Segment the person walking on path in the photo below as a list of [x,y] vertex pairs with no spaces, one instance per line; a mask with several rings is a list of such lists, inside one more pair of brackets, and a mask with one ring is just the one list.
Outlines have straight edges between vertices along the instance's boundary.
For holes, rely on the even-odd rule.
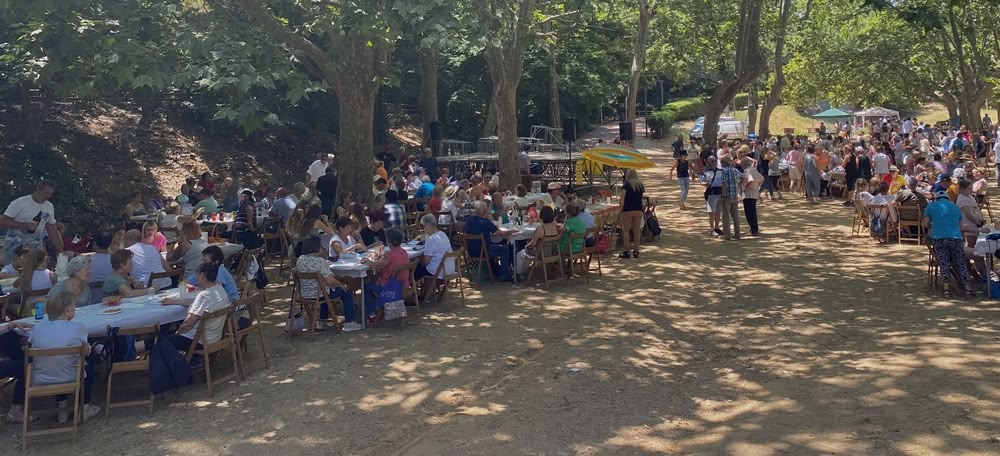
[[806,198],[808,202],[818,202],[819,195],[821,184],[821,176],[815,153],[814,146],[810,145],[807,149],[803,161],[803,175],[805,187]]
[[677,170],[677,177],[680,190],[679,206],[681,210],[686,209],[686,201],[688,196],[690,183],[690,162],[688,162],[688,152],[682,149],[679,154],[677,159],[669,172],[668,179],[673,177],[674,170]]
[[752,165],[752,160],[745,156],[741,161],[741,165],[745,171],[745,176],[744,183],[742,188],[744,213],[749,227],[751,236],[759,236],[759,231],[757,207],[757,201],[760,196],[760,190],[767,179]]

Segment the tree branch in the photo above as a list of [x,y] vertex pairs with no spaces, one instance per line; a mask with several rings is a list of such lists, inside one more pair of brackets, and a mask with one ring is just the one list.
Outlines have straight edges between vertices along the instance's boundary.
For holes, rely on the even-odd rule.
[[319,68],[325,80],[335,91],[339,93],[339,79],[334,72],[330,71],[332,63],[328,56],[317,46],[311,41],[293,32],[280,22],[257,0],[236,0],[251,17],[271,36],[281,41],[294,50],[303,53],[310,62]]
[[567,20],[571,18],[578,20],[581,14],[581,10],[576,10],[567,12],[550,16],[542,19],[535,24],[540,25],[548,23],[552,21]]

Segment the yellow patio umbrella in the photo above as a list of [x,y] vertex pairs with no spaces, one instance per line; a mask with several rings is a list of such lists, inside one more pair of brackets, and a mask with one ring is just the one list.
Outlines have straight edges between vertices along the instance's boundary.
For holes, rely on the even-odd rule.
[[642,169],[655,167],[654,163],[634,148],[614,145],[604,145],[585,150],[582,153],[583,158],[600,164],[623,169]]

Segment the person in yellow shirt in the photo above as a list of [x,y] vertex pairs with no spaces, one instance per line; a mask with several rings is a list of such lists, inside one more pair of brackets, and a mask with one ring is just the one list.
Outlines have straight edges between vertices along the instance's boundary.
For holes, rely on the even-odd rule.
[[890,172],[888,176],[886,176],[885,181],[890,185],[889,194],[895,195],[901,188],[905,187],[905,180],[903,176],[899,175],[899,169],[895,166],[890,166],[889,170]]

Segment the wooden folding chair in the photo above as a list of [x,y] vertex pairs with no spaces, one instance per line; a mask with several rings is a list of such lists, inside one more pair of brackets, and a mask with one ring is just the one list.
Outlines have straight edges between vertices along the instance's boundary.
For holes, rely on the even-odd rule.
[[[397,275],[405,269],[408,271],[409,277],[409,284],[410,286],[403,290],[404,304],[407,299],[412,298],[415,304],[416,315],[419,319],[420,313],[420,296],[416,279],[415,278],[415,272],[420,264],[420,257],[412,260],[406,265],[398,265],[393,273]],[[407,315],[411,315],[408,310]]]
[[[902,205],[897,206],[898,219],[897,226],[897,243],[910,242],[916,242],[917,245],[921,245],[926,234],[922,221],[922,211],[919,205],[912,204]],[[909,229],[914,227],[914,231]]]
[[[194,338],[186,351],[186,359],[190,363],[194,355],[202,355],[204,363],[203,369],[206,375],[206,381],[210,397],[214,395],[214,387],[216,382],[220,382],[239,377],[240,373],[235,339],[234,306],[230,305],[225,308],[204,314],[198,322],[197,330]],[[213,379],[211,368],[211,357],[216,353],[220,353],[228,350],[232,359],[233,372],[220,378]],[[217,319],[223,319],[222,337],[217,341],[209,343],[207,339],[206,324]]]
[[[449,239],[454,239],[455,227],[457,223],[456,217],[449,211],[432,211],[433,214],[438,222],[438,227],[441,231],[445,232]],[[443,219],[450,222],[446,224],[442,223]]]
[[853,202],[855,207],[854,218],[852,226],[852,236],[859,237],[869,230],[870,215],[868,209],[861,200],[855,199]]
[[18,316],[13,313],[15,309],[13,308],[14,304],[12,299],[13,295],[9,293],[4,295],[0,296],[0,322],[16,320]]
[[[18,313],[19,318],[26,318],[31,316],[36,303],[44,300],[44,298],[50,290],[50,288],[45,288],[45,289],[21,291],[21,301]],[[39,297],[43,299],[34,299]]]
[[929,292],[935,289],[940,275],[939,265],[934,248],[928,238],[924,240],[928,250],[927,265],[927,276],[928,292]]
[[975,195],[975,197],[981,209],[986,211],[988,215],[991,224],[997,227],[998,220],[995,218],[991,207],[989,195],[989,188],[983,193]]
[[[82,410],[81,406],[84,371],[86,343],[77,346],[49,349],[41,349],[29,348],[25,356],[25,398],[23,410],[22,439],[21,446],[23,451],[26,447],[27,437],[32,436],[50,435],[71,432],[73,436],[73,443],[76,443]],[[73,417],[71,426],[28,432],[31,413],[30,401],[34,398],[59,396],[57,395],[73,395]],[[75,378],[73,382],[43,385],[34,385],[32,381],[34,360],[38,358],[53,357],[54,356],[78,356]]]
[[[141,405],[148,405],[150,414],[154,411],[154,396],[151,392],[148,399],[139,401],[112,402],[112,387],[114,374],[121,374],[135,372],[149,372],[149,356],[152,346],[148,346],[145,352],[138,354],[137,359],[112,362],[107,378],[107,385],[105,409],[105,420],[109,417],[111,408],[116,408]],[[132,336],[137,340],[152,338],[154,346],[158,340],[160,332],[159,323],[149,326],[120,328],[117,332],[117,336]]]
[[163,272],[155,272],[151,274],[147,282],[147,287],[152,287],[154,281],[163,278],[167,278],[171,280],[171,288],[176,287],[182,279],[184,272],[184,268],[176,268]]
[[[334,305],[335,301],[343,303],[339,298],[335,300],[330,297],[326,283],[320,273],[300,273],[297,271],[293,271],[293,285],[292,302],[293,306],[297,303],[301,305],[306,315],[306,322],[310,335],[315,335],[315,324],[320,321],[334,323],[336,333],[342,332],[342,326],[337,318]],[[301,294],[301,280],[316,280],[317,284],[318,292],[317,298],[304,298]],[[319,313],[320,307],[323,303],[327,304],[329,312],[329,318],[322,320],[319,319]]]
[[413,224],[407,225],[406,230],[407,237],[410,241],[418,238],[422,232],[422,227],[418,222]]
[[[569,276],[566,278],[571,278],[576,272],[576,266],[579,266],[580,275],[589,283],[589,256],[585,247],[586,239],[586,232],[582,233],[570,233],[569,241],[567,248],[566,256],[569,268]],[[572,246],[574,240],[578,240],[585,246],[578,252],[574,253]]]
[[540,266],[542,267],[544,287],[547,288],[549,277],[549,269],[550,265],[557,265],[562,278],[566,278],[561,249],[560,245],[561,235],[556,234],[549,236],[545,236],[539,240],[539,244],[537,249],[538,255],[532,262],[531,267],[528,272],[528,278],[532,277],[535,270]]
[[[587,268],[588,272],[598,272],[600,278],[602,277],[601,256],[598,252],[596,247],[596,243],[598,232],[596,222],[594,227],[587,229],[585,235],[585,251],[587,255]],[[586,239],[594,239],[595,245],[593,246],[586,246]],[[596,269],[591,265],[596,258]]]
[[254,258],[260,258],[264,252],[264,247],[250,250],[245,250],[241,252],[239,261],[235,272],[233,276],[238,288],[241,292],[241,295],[245,296],[245,289],[249,286],[250,280],[248,280],[247,275],[251,264]]
[[402,202],[403,207],[406,215],[405,222],[408,225],[416,224],[418,220],[419,210],[418,205],[422,199],[409,199]]
[[237,321],[235,326],[236,330],[236,338],[239,350],[237,351],[242,378],[246,378],[245,355],[248,346],[247,339],[250,334],[257,333],[264,363],[265,369],[269,369],[269,362],[261,323],[260,310],[263,305],[264,301],[262,293],[257,293],[249,297],[240,299],[234,301],[234,306],[238,309],[242,306],[246,307],[248,318],[251,322],[246,328],[240,329]]
[[278,275],[280,276],[286,268],[285,264],[288,248],[288,239],[280,222],[280,217],[266,217],[261,225],[265,227],[272,225],[278,225],[278,232],[272,233],[262,231],[260,235],[263,242],[263,252],[265,256],[271,257],[275,257],[279,260]]
[[[496,278],[494,274],[492,260],[488,254],[488,245],[483,234],[472,235],[464,233],[459,233],[458,235],[461,247],[467,252],[466,257],[466,265],[469,276],[470,284],[475,276],[478,280],[481,276],[483,266],[485,265],[490,279],[490,283],[496,284]],[[480,241],[480,248],[478,254],[473,253],[469,246],[469,241]]]
[[[442,281],[438,294],[438,301],[441,301],[446,294],[449,284],[453,282],[457,283],[461,296],[463,308],[465,306],[464,287],[462,281],[463,260],[465,257],[465,249],[459,249],[459,250],[445,253],[433,277],[435,282]],[[453,274],[446,274],[446,266],[450,260],[455,266]]]

